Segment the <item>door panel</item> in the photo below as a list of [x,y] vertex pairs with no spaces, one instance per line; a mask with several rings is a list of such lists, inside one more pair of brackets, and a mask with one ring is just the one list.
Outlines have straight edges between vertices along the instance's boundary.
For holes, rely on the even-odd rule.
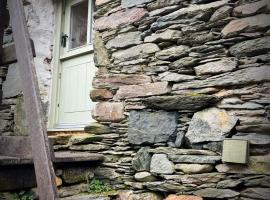
[[94,121],[91,117],[91,111],[96,103],[90,101],[89,94],[91,88],[92,80],[96,71],[93,60],[93,55],[90,33],[91,33],[92,11],[90,3],[86,0],[66,0],[65,12],[63,13],[62,36],[64,35],[66,40],[64,45],[62,40],[60,52],[60,69],[58,85],[58,96],[57,119],[56,128],[72,129],[77,128],[82,128],[89,123]]

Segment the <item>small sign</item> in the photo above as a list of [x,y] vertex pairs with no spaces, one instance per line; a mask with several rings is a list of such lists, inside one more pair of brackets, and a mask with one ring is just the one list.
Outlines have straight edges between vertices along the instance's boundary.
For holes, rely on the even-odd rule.
[[247,140],[233,139],[225,139],[223,142],[222,160],[223,162],[236,163],[245,164],[248,162],[249,150],[249,144]]

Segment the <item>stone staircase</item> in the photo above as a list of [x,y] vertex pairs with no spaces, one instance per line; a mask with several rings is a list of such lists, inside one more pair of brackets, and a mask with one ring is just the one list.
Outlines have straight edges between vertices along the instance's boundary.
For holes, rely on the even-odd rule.
[[[26,189],[36,187],[36,182],[33,162],[31,154],[31,147],[30,142],[28,137],[22,136],[1,136],[0,139],[0,192],[5,191]],[[64,150],[66,151],[61,151],[55,152],[53,160],[55,171],[63,171],[68,175],[72,170],[76,171],[76,170],[80,171],[82,169],[90,171],[94,171],[95,167],[98,166],[104,159],[104,155],[96,153],[80,152],[75,152]],[[57,184],[61,186],[62,180],[57,177]]]

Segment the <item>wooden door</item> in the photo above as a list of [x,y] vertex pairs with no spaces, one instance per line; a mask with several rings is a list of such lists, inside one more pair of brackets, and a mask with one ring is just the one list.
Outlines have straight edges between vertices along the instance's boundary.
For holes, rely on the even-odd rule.
[[94,106],[89,97],[89,92],[91,89],[92,80],[95,74],[96,70],[93,59],[92,32],[92,4],[90,0],[66,0],[63,6],[62,27],[61,37],[59,70],[58,93],[58,99],[56,117],[57,122],[55,128],[68,129],[75,129],[82,128],[94,120],[91,117],[91,111]]

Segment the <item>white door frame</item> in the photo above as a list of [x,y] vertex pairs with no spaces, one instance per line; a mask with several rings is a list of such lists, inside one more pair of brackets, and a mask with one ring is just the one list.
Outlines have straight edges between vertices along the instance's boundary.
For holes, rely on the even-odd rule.
[[[48,131],[80,131],[84,129],[82,128],[75,127],[57,128],[55,127],[58,118],[58,114],[57,109],[58,111],[58,105],[60,80],[59,78],[61,71],[60,66],[61,68],[61,61],[70,58],[80,55],[91,53],[93,53],[93,45],[90,45],[85,48],[81,52],[79,49],[72,52],[66,53],[63,57],[61,50],[61,36],[63,29],[64,19],[63,14],[64,16],[65,2],[66,0],[62,0],[60,1],[56,1],[55,4],[56,12],[55,18],[56,18],[55,22],[54,39],[53,53],[52,66],[52,78],[50,94],[50,103],[49,110],[48,121],[47,125]],[[93,12],[94,5],[92,0],[89,0],[89,4]],[[88,17],[89,22],[92,24],[89,19]]]

